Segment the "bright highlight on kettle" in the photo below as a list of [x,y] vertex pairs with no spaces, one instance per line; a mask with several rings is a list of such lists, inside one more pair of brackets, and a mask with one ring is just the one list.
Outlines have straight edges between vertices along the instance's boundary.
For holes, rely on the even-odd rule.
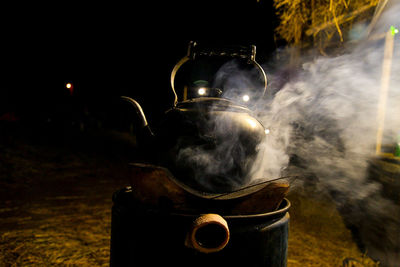
[[198,94],[202,96],[203,95],[205,95],[206,91],[206,89],[204,88],[199,88],[198,90]]

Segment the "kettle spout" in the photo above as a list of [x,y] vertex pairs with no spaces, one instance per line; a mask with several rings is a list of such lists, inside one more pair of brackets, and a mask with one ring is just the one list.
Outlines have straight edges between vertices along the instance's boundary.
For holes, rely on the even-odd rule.
[[154,135],[149,125],[148,124],[147,120],[142,108],[139,103],[135,100],[129,97],[125,96],[121,96],[121,99],[126,102],[130,104],[130,105],[134,110],[137,116],[136,116],[135,120],[138,122],[139,128],[136,134],[137,134],[138,141],[141,143],[142,142],[147,143],[151,140],[153,139]]
[[121,96],[121,99],[129,103],[135,110],[139,120],[139,124],[142,128],[147,127],[148,127],[148,123],[142,108],[141,107],[139,103],[135,100],[129,97],[125,96]]

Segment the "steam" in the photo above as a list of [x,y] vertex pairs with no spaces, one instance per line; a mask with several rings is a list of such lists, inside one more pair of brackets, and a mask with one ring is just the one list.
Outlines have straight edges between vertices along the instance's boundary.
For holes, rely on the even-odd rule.
[[232,117],[236,117],[236,119],[241,120],[241,114],[233,114],[215,111],[212,113],[212,119],[207,118],[198,120],[198,129],[204,129],[200,133],[202,141],[196,143],[188,146],[184,146],[178,151],[177,160],[181,166],[190,166],[189,170],[195,170],[191,175],[195,178],[191,182],[193,187],[209,192],[225,192],[234,190],[243,186],[247,181],[240,170],[247,168],[252,160],[246,152],[241,140],[242,134],[236,124],[232,123]]
[[[275,96],[270,106],[264,110],[258,105],[260,119],[266,127],[272,130],[266,141],[263,156],[264,177],[276,177],[284,173],[290,175],[302,175],[304,184],[313,186],[314,194],[329,194],[334,200],[346,223],[355,230],[361,243],[367,247],[369,254],[379,259],[386,264],[396,266],[399,262],[399,241],[398,232],[400,225],[399,207],[389,200],[384,198],[381,193],[381,184],[368,179],[369,163],[375,156],[377,124],[376,120],[380,86],[380,81],[383,47],[376,45],[372,47],[360,47],[351,53],[333,58],[320,58],[308,63],[303,64],[303,69],[294,81],[289,81]],[[386,108],[385,128],[386,142],[394,143],[396,135],[400,128],[399,121],[400,115],[398,107],[399,100],[399,82],[395,78],[391,80],[390,95]],[[393,73],[396,73],[398,59],[394,58]],[[381,242],[385,243],[386,249],[382,250]],[[388,251],[393,254],[387,257]]]
[[[269,107],[262,109],[262,104],[257,106],[259,116],[264,125],[271,130],[266,146],[265,153],[271,150],[281,154],[285,151],[288,156],[293,155],[303,169],[321,174],[317,176],[330,177],[333,172],[333,183],[337,184],[340,178],[343,186],[349,185],[365,176],[367,160],[375,154],[376,132],[376,114],[380,83],[377,74],[381,72],[374,62],[368,59],[363,53],[356,52],[353,54],[340,56],[335,58],[322,58],[303,64],[303,69],[296,80],[288,82],[275,96]],[[265,156],[266,161],[264,165],[267,176],[274,176],[279,175],[276,169],[279,164],[281,172],[287,167],[289,158],[279,162],[271,162],[269,158],[281,158],[281,156],[275,156],[270,154]],[[393,122],[388,120],[387,129],[392,129]],[[329,187],[331,181],[327,178],[326,183],[320,185]],[[340,173],[346,172],[345,178]],[[375,53],[380,50],[370,51]]]
[[[257,117],[269,131],[266,140],[260,145],[255,177],[274,178],[285,175],[302,175],[300,187],[313,187],[313,196],[322,193],[331,196],[349,228],[354,230],[355,236],[361,245],[368,250],[369,255],[380,260],[384,266],[398,266],[400,262],[400,206],[382,194],[382,185],[368,178],[371,159],[375,158],[375,151],[377,131],[377,113],[381,85],[385,40],[381,40],[365,42],[349,49],[347,53],[334,57],[326,57],[306,58],[299,69],[288,68],[286,62],[279,62],[270,76],[270,90],[276,92],[271,99],[253,100],[253,109]],[[398,75],[400,68],[400,41],[395,35],[389,92],[386,108],[383,144],[394,144],[400,129],[400,81]],[[400,25],[400,5],[396,5],[384,14],[376,28],[377,32],[388,32],[390,25]],[[250,88],[249,81],[240,75],[234,75],[224,84],[233,89],[233,94],[227,96],[241,100],[236,88]],[[225,73],[221,73],[216,77],[227,77],[225,71],[234,69],[231,64],[220,69]],[[270,71],[269,65],[264,68]]]

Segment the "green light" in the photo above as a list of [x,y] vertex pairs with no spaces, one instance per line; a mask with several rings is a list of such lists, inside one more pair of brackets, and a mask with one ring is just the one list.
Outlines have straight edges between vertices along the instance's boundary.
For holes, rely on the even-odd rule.
[[399,32],[399,30],[393,26],[391,26],[390,29],[391,35],[393,36]]

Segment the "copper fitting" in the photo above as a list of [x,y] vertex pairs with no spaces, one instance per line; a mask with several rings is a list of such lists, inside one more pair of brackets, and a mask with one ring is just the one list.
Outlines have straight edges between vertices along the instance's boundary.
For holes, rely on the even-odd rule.
[[221,250],[228,244],[230,236],[228,225],[224,218],[217,214],[204,214],[194,220],[192,226],[187,234],[185,245],[198,251],[204,253],[210,253],[217,252]]

